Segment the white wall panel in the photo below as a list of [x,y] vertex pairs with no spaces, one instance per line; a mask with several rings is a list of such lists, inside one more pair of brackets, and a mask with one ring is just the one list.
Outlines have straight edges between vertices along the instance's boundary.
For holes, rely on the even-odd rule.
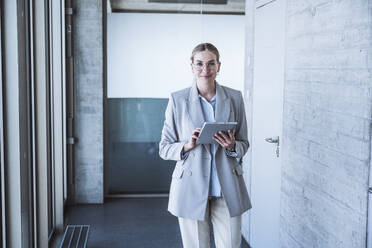
[[201,42],[211,42],[219,49],[222,63],[221,70],[217,78],[218,83],[243,91],[244,69],[244,16],[230,15],[208,15],[186,14],[159,14],[137,13],[112,13],[107,16],[108,27],[107,32],[108,45],[107,49],[108,77],[107,93],[109,98],[137,97],[150,98],[167,98],[171,92],[190,86],[193,80],[190,65],[190,57],[192,49]]

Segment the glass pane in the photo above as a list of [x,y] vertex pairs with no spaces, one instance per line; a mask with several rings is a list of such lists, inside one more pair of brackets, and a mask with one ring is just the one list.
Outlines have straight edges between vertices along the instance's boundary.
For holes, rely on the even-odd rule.
[[226,86],[242,90],[244,81],[244,38],[245,34],[244,13],[244,0],[235,2],[219,0],[198,1],[190,0],[156,0],[135,2],[128,0],[111,1],[112,13],[107,14],[107,97],[105,129],[105,149],[106,182],[109,194],[130,193],[165,193],[169,191],[169,186],[175,161],[163,161],[158,154],[158,144],[164,120],[165,111],[170,93],[191,86],[193,82],[193,76],[190,67],[190,56],[193,49],[197,44],[204,42],[214,43],[220,51],[222,63],[222,72],[216,80]]
[[108,119],[106,128],[107,140],[107,147],[108,185],[109,194],[124,193],[167,193],[169,189],[170,177],[174,162],[168,161],[164,161],[158,156],[160,136],[164,120],[164,112],[169,99],[133,98],[119,98],[117,99],[109,99],[107,109],[108,110],[107,117]]

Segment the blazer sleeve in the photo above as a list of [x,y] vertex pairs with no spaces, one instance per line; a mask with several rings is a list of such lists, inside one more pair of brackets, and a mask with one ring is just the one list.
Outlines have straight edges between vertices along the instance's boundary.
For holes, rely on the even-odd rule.
[[186,158],[188,156],[182,156],[183,146],[187,141],[180,142],[176,122],[176,114],[175,116],[176,107],[174,103],[173,95],[171,95],[169,99],[168,105],[166,109],[165,116],[165,120],[161,135],[161,139],[159,145],[159,154],[162,159],[167,160],[173,160],[178,161]]
[[244,101],[241,93],[240,92],[240,96],[238,108],[238,124],[235,135],[236,143],[235,149],[237,156],[235,157],[239,158],[243,157],[247,151],[249,147],[248,137],[247,124],[245,112]]

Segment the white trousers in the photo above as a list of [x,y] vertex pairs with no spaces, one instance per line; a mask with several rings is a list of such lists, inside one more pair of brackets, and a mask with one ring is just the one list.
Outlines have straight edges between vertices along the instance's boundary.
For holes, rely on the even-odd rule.
[[234,217],[230,217],[226,203],[223,198],[210,198],[208,201],[205,221],[201,221],[183,218],[178,217],[183,245],[184,248],[210,248],[210,233],[209,220],[212,223],[216,248],[241,248],[241,216]]

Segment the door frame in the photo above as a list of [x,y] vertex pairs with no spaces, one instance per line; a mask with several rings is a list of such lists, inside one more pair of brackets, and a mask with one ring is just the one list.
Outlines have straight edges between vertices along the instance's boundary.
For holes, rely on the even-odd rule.
[[[255,18],[256,10],[263,7],[278,1],[279,0],[256,0],[252,1],[246,0],[246,15],[250,15],[250,17],[246,19],[247,30],[246,39],[246,68],[245,91],[245,97],[246,113],[249,118],[248,123],[251,131],[248,134],[248,138],[251,142],[252,146],[253,138],[252,134],[253,120],[253,109],[254,87],[255,82],[254,79],[254,71],[255,61],[254,57],[255,49],[255,38],[256,20]],[[243,165],[248,173],[245,176],[245,180],[249,194],[251,197],[252,189],[252,149],[249,149],[243,160]],[[250,244],[252,237],[252,230],[251,211],[249,211],[243,215],[242,232],[244,239]],[[286,54],[287,47],[286,46],[286,36],[284,33],[284,61],[283,68],[284,72],[283,83],[282,107],[284,111],[284,91],[285,82]],[[282,122],[280,142],[280,148],[282,148],[283,138],[283,130],[284,112],[282,114]],[[286,14],[287,4],[287,0],[283,0],[285,5],[285,21],[284,28],[286,31],[287,23],[287,18]],[[279,154],[283,154],[282,149]],[[253,207],[254,209],[254,202],[252,202]],[[243,224],[247,222],[247,225]],[[280,162],[282,165],[282,160]]]

